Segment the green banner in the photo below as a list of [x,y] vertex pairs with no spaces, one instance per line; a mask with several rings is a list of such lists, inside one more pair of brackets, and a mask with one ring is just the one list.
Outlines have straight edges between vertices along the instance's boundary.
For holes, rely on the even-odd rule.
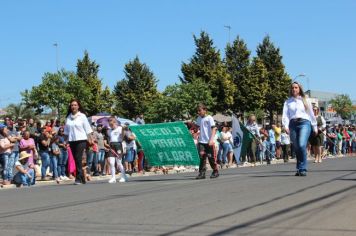
[[183,122],[173,122],[171,123],[150,124],[146,125],[130,126],[130,128],[135,134],[139,143],[140,143],[147,159],[151,166],[176,165],[195,165],[193,166],[199,165],[199,158],[197,150],[192,137],[189,131]]

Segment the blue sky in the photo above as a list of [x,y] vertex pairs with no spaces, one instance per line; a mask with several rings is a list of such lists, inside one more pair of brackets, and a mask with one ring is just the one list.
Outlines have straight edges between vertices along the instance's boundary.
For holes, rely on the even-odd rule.
[[[268,33],[276,46],[280,47],[287,72],[293,77],[304,72],[310,80],[310,89],[348,94],[356,101],[355,85],[356,81],[356,1],[350,0],[331,1],[311,0],[251,0],[247,1],[207,0],[158,0],[98,1],[91,0],[31,1],[1,0],[0,7],[1,42],[0,47],[0,74],[1,82],[0,107],[21,100],[20,92],[40,83],[44,72],[56,72],[56,50],[53,44],[58,42],[59,66],[68,70],[75,70],[77,59],[82,57],[84,50],[88,50],[91,57],[100,64],[100,75],[104,84],[113,88],[117,81],[124,77],[123,70],[124,64],[137,55],[149,66],[159,80],[159,89],[163,90],[168,85],[178,82],[181,64],[193,55],[195,48],[192,35],[204,30],[208,32],[222,54],[228,40],[228,32],[224,25],[231,25],[231,41],[238,35],[243,38],[254,55],[257,46]],[[299,79],[307,87],[306,78]]]

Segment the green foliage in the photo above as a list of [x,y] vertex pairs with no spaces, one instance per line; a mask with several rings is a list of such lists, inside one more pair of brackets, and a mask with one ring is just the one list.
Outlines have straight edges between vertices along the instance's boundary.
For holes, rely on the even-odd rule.
[[254,58],[251,65],[250,64],[249,75],[249,79],[247,83],[247,89],[243,91],[247,95],[246,98],[245,102],[247,110],[248,111],[252,111],[258,109],[262,109],[265,107],[266,101],[266,94],[268,89],[268,85],[267,78],[268,73],[261,59],[257,58]]
[[268,90],[265,97],[266,101],[266,111],[268,111],[270,115],[270,121],[273,122],[273,112],[281,112],[285,100],[288,96],[288,90],[291,83],[290,77],[286,74],[284,65],[282,62],[282,57],[280,54],[280,49],[275,47],[273,43],[270,41],[270,37],[266,36],[261,44],[258,45],[257,50],[257,54],[258,58],[262,61],[267,71]]
[[34,108],[37,114],[41,113],[45,110],[49,108],[56,111],[59,117],[59,118],[65,114],[66,114],[69,102],[73,97],[77,98],[81,101],[84,108],[87,106],[87,102],[90,96],[90,91],[88,87],[84,81],[80,79],[72,72],[63,70],[56,73],[45,73],[42,79],[42,83],[37,86],[33,86],[31,90],[27,90],[22,93],[23,100],[26,106]]
[[8,117],[10,117],[15,120],[16,120],[19,118],[26,119],[33,118],[35,117],[35,113],[34,110],[20,103],[21,104],[12,104],[8,105],[5,109],[7,118]]
[[139,58],[136,56],[133,60],[128,62],[125,66],[124,73],[125,71],[125,78],[117,83],[114,89],[114,93],[116,100],[115,114],[129,118],[133,118],[137,115],[146,113],[148,109],[151,105],[157,98],[159,93],[157,89],[157,80],[154,75],[146,64],[140,62]]
[[213,112],[220,111],[224,111],[231,108],[234,102],[233,98],[236,88],[231,77],[227,72],[227,70],[221,59],[219,50],[214,47],[212,40],[206,32],[202,31],[199,38],[194,35],[194,40],[196,47],[196,52],[189,61],[189,63],[183,63],[181,69],[183,77],[180,77],[181,82],[186,83],[190,83],[198,79],[200,79],[208,85],[212,95],[216,100],[216,105],[212,108]]
[[102,92],[100,96],[100,101],[103,101],[100,104],[101,106],[99,110],[101,111],[99,112],[106,112],[111,114],[112,112],[113,105],[115,102],[115,98],[110,89],[106,86],[104,90]]
[[199,79],[197,79],[189,83],[184,83],[168,86],[165,90],[159,97],[152,105],[149,109],[145,116],[147,120],[155,123],[160,122],[182,120],[191,119],[196,116],[196,108],[199,103],[204,103],[209,109],[215,106],[216,101],[212,96],[208,86],[206,83]]
[[[108,102],[101,100],[102,95],[102,83],[98,76],[99,68],[100,66],[96,62],[91,60],[87,51],[85,51],[83,59],[78,59],[77,64],[77,77],[84,81],[84,82],[89,89],[90,93],[89,97],[86,101],[86,111],[88,115],[92,115],[96,114],[101,111],[101,107],[109,106],[102,104]],[[111,105],[113,104],[108,104]]]
[[351,113],[352,115],[353,109],[352,102],[348,94],[343,94],[341,95],[340,95],[331,100],[330,102],[333,108],[343,119],[347,119],[350,118]]
[[67,77],[71,74],[63,70],[56,73],[45,73],[42,79],[42,83],[37,86],[33,86],[30,91],[26,90],[22,95],[23,96],[23,100],[26,106],[34,108],[37,114],[41,113],[47,108],[51,108],[52,110],[56,110],[59,115],[65,110],[65,105],[69,99],[66,91]]

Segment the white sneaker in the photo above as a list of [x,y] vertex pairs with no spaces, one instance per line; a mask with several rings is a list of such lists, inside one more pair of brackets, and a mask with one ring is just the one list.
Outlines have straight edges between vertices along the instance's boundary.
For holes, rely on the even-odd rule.
[[119,181],[120,183],[124,183],[128,181],[126,180],[128,180],[126,175],[123,176],[122,175]]
[[[112,178],[107,182],[110,183],[116,183],[116,178]],[[120,180],[121,180],[121,179],[120,178]]]
[[70,180],[67,176],[62,176],[63,180],[67,181]]
[[63,178],[65,177],[61,176],[59,178],[61,181],[65,179]]

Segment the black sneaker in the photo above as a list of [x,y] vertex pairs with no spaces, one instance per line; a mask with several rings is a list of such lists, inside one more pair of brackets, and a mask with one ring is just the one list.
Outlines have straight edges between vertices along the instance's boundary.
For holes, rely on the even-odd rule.
[[218,171],[213,171],[213,172],[210,177],[211,178],[215,178],[219,177],[219,175]]
[[195,178],[198,179],[205,179],[205,174],[199,173],[199,175]]
[[307,176],[307,175],[306,171],[303,171],[299,173],[299,176]]

